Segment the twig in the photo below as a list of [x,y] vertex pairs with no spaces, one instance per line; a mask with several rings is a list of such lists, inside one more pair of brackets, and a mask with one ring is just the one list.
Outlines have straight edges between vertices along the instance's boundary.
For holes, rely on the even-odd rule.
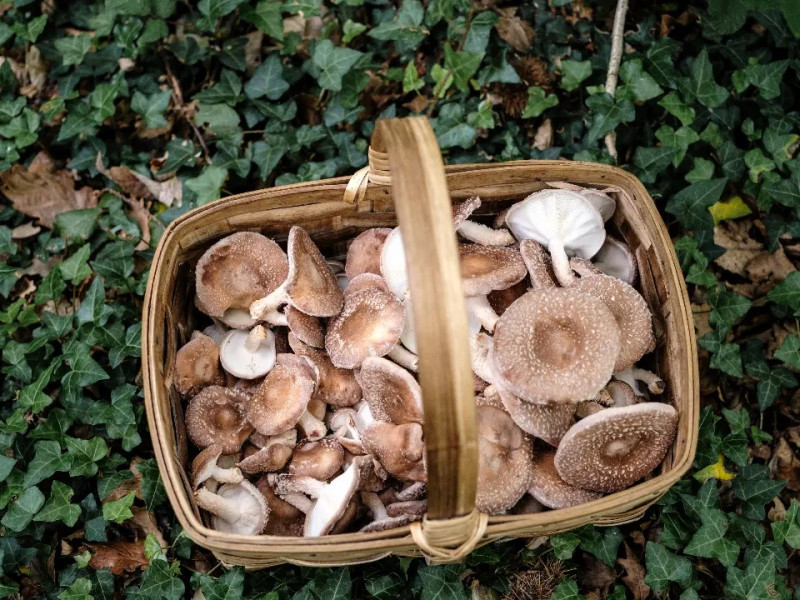
[[173,90],[173,96],[179,108],[179,112],[184,119],[190,126],[194,133],[203,150],[206,162],[212,164],[209,151],[203,136],[193,121],[191,117],[184,114],[186,105],[184,101],[181,89],[178,80],[173,74],[170,67],[168,59],[165,59],[164,62],[167,78]]
[[[629,0],[618,0],[615,15],[612,31],[612,44],[609,64],[605,87],[605,91],[614,97],[618,79],[619,69],[621,61],[624,44],[624,33],[625,19],[628,8]],[[616,146],[616,133],[613,131],[606,135],[605,142],[607,148],[612,157],[616,160],[618,157]]]

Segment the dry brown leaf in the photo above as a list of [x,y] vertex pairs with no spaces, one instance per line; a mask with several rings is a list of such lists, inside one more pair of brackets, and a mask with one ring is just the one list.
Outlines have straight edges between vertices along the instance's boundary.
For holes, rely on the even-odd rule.
[[535,135],[533,145],[534,148],[540,150],[545,150],[552,147],[554,134],[552,123],[550,119],[546,119],[538,128]]
[[651,589],[644,581],[646,570],[641,563],[635,556],[629,545],[625,542],[626,554],[626,558],[618,558],[616,563],[626,570],[626,574],[621,578],[633,595],[634,600],[644,600],[649,596]]
[[749,262],[764,251],[763,245],[751,237],[750,233],[751,221],[745,220],[743,221],[727,221],[714,228],[714,243],[726,249],[725,253],[714,261],[717,265],[730,272],[747,278],[746,267]]
[[144,508],[135,506],[130,508],[134,516],[125,521],[125,525],[131,527],[143,539],[149,534],[154,535],[162,549],[166,549],[168,545],[156,523],[153,513],[148,511]]
[[7,62],[9,65],[15,77],[20,84],[20,85],[24,85],[26,81],[25,80],[26,74],[24,65],[21,64],[17,61],[11,58],[3,56],[0,56],[0,66]]
[[786,510],[785,506],[781,501],[779,497],[775,497],[773,501],[773,506],[769,509],[768,514],[768,518],[770,522],[782,521],[786,521]]
[[126,72],[130,70],[135,66],[135,62],[129,58],[123,57],[118,60],[119,67],[122,72]]
[[596,559],[592,555],[585,554],[582,566],[579,575],[579,583],[581,587],[590,590],[599,590],[602,596],[607,592],[617,579],[617,575],[615,569]]
[[31,45],[26,52],[25,61],[25,72],[27,83],[19,90],[23,95],[30,98],[35,96],[41,92],[47,80],[47,65],[43,59],[40,51],[35,45]]
[[102,154],[98,152],[95,163],[95,166],[99,172],[116,183],[122,189],[123,193],[136,198],[155,199],[153,195],[146,184],[140,180],[132,170],[123,166],[111,167],[106,169],[102,160]]
[[501,38],[509,44],[516,50],[520,52],[527,52],[532,45],[535,35],[535,31],[531,24],[527,21],[515,16],[516,8],[500,10],[501,16],[495,26],[496,29]]
[[756,256],[746,265],[745,270],[747,275],[754,283],[758,284],[763,294],[776,285],[782,282],[790,273],[795,271],[796,269],[792,263],[787,257],[783,249],[779,248],[775,253],[764,252]]
[[257,29],[244,37],[248,40],[247,41],[244,47],[245,64],[246,64],[247,73],[251,73],[262,62],[261,57],[261,50],[263,43],[264,34],[261,30]]
[[124,481],[115,487],[106,497],[101,499],[103,503],[118,500],[131,492],[135,492],[137,497],[141,497],[141,482],[134,477],[133,479]]
[[91,568],[98,570],[108,568],[114,575],[122,575],[126,572],[130,572],[147,566],[149,562],[144,553],[144,545],[143,541],[137,542],[117,541],[105,544],[86,543],[93,554],[89,564]]
[[41,231],[40,227],[34,225],[33,222],[27,222],[12,229],[11,234],[12,239],[16,240],[21,239],[26,239],[33,236],[37,235]]
[[15,209],[38,220],[45,227],[52,228],[56,217],[60,214],[71,210],[91,208],[97,205],[96,192],[87,187],[75,190],[73,177],[65,170],[54,170],[51,159],[45,155],[45,158],[35,159],[27,170],[21,165],[14,165],[11,169],[0,174],[2,182],[2,191],[12,202]]
[[39,276],[44,277],[51,271],[52,267],[50,264],[45,263],[36,257],[34,257],[31,264],[25,269],[21,271],[21,275],[35,276]]
[[141,239],[136,245],[135,250],[140,251],[148,248],[151,237],[150,227],[149,225],[151,217],[150,213],[143,203],[141,199],[137,198],[131,199],[125,198],[126,204],[131,208],[132,214],[137,223],[141,232]]
[[414,113],[420,113],[426,109],[428,105],[428,100],[424,96],[420,95],[416,95],[412,100],[402,105],[409,110]]
[[787,481],[786,485],[787,489],[794,491],[800,491],[800,463],[789,443],[784,438],[780,438],[774,450],[773,456],[769,463],[770,472],[775,479]]

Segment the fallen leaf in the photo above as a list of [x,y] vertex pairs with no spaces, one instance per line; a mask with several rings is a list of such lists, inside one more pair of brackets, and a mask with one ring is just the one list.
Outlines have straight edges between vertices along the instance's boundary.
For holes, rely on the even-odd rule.
[[129,58],[123,57],[118,60],[119,69],[123,72],[127,72],[135,66],[135,62]]
[[47,79],[47,65],[42,57],[41,53],[35,45],[31,45],[26,52],[25,61],[25,73],[27,80],[27,84],[20,89],[21,94],[29,98],[38,95],[43,89]]
[[65,170],[54,170],[52,160],[47,157],[32,162],[28,169],[20,165],[14,165],[11,169],[0,174],[2,185],[0,189],[12,202],[15,209],[38,220],[45,227],[52,228],[56,217],[62,213],[78,209],[93,208],[97,203],[96,192],[87,186],[75,191],[73,177]]
[[412,113],[420,113],[427,108],[428,104],[428,100],[424,96],[420,95],[416,95],[412,100],[403,104],[404,107],[409,109]]
[[582,567],[579,574],[579,583],[581,587],[590,590],[599,590],[602,598],[618,578],[615,569],[596,559],[592,556],[585,553],[582,562]]
[[723,221],[735,219],[752,214],[752,211],[739,195],[731,197],[724,201],[719,201],[714,204],[708,209],[712,216],[715,226]]
[[12,239],[16,240],[21,239],[25,239],[37,235],[41,231],[40,227],[34,225],[33,222],[27,222],[12,229],[11,234]]
[[162,549],[166,549],[168,545],[156,523],[153,513],[146,510],[145,508],[134,506],[130,508],[134,516],[125,522],[125,525],[134,529],[135,533],[140,534],[143,540],[150,533],[155,537]]
[[39,276],[44,277],[52,270],[52,266],[42,261],[38,258],[34,257],[31,264],[28,267],[21,271],[21,275],[35,276]]
[[793,491],[800,491],[800,463],[789,443],[784,439],[780,437],[774,450],[772,458],[769,463],[769,467],[773,478],[786,481],[786,488]]
[[527,21],[515,16],[516,8],[511,8],[500,10],[501,16],[495,26],[496,29],[501,38],[519,52],[527,52],[532,45],[535,35],[535,31],[531,24]]
[[552,146],[554,133],[552,123],[550,119],[546,119],[538,128],[534,137],[533,148],[544,151]]
[[20,84],[20,85],[24,85],[26,76],[25,67],[17,61],[11,58],[3,56],[0,56],[0,66],[7,62],[9,65],[15,77]]
[[137,497],[141,497],[141,492],[140,481],[135,478],[124,481],[115,487],[106,497],[101,499],[103,503],[118,500],[131,492],[136,492]]
[[768,514],[768,518],[770,522],[782,521],[786,521],[786,509],[784,505],[781,501],[779,497],[775,497],[773,501],[773,506],[769,509]]
[[764,251],[763,245],[751,237],[750,233],[751,221],[726,221],[714,228],[714,243],[726,249],[725,253],[714,261],[717,265],[730,272],[744,277],[748,276],[745,269],[749,262]]
[[783,249],[779,248],[775,253],[763,252],[756,256],[746,264],[745,269],[746,274],[753,283],[757,284],[760,295],[764,295],[776,285],[782,282],[790,273],[795,271],[796,269],[792,262],[787,257]]
[[108,569],[115,575],[122,575],[126,572],[130,572],[147,566],[149,562],[144,553],[144,545],[143,541],[137,542],[116,541],[106,544],[96,544],[90,543],[86,544],[93,554],[89,563],[90,567],[97,570]]
[[105,168],[102,159],[102,154],[98,153],[95,164],[98,171],[116,183],[126,195],[141,199],[155,199],[169,207],[175,204],[180,208],[182,201],[182,184],[175,176],[169,178],[162,182],[156,181],[145,176],[124,166]]
[[264,34],[261,30],[257,29],[245,36],[247,40],[246,44],[244,46],[245,65],[248,73],[251,73],[262,62],[261,57],[261,50],[263,43]]

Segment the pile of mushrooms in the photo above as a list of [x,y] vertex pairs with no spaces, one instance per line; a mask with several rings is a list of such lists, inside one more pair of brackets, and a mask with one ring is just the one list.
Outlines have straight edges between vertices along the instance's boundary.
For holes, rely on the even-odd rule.
[[[352,531],[381,531],[421,519],[427,509],[423,400],[416,376],[417,351],[401,229],[367,229],[351,241],[344,261],[326,258],[302,227],[291,228],[285,248],[255,232],[235,232],[211,246],[197,262],[195,306],[211,321],[177,352],[171,383],[184,400],[187,434],[199,451],[190,470],[196,500],[216,530],[248,535],[315,536]],[[526,513],[574,506],[629,487],[659,467],[676,434],[678,414],[672,405],[657,401],[665,382],[638,364],[655,346],[651,312],[636,288],[637,262],[627,244],[606,234],[605,223],[616,211],[615,191],[554,184],[509,207],[491,226],[470,218],[481,202],[476,196],[454,207],[453,226],[460,239],[459,255],[468,315],[479,441],[477,508],[492,515]]]

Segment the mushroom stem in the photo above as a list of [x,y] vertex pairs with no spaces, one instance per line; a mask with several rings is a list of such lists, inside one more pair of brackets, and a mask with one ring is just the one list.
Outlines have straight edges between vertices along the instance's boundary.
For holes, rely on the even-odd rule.
[[474,317],[478,319],[483,327],[489,332],[493,332],[499,317],[490,304],[486,295],[480,296],[470,297],[466,299],[467,309]]
[[535,241],[526,239],[520,242],[520,252],[529,274],[533,289],[557,287],[552,275],[551,276],[550,261],[545,249]]
[[251,353],[255,353],[258,349],[262,342],[266,339],[267,335],[266,329],[261,325],[257,325],[249,333],[244,343],[245,348]]
[[233,499],[223,497],[210,491],[203,486],[195,492],[195,498],[199,506],[223,520],[230,523],[234,523],[240,518],[242,510],[240,503]]
[[402,502],[425,499],[427,492],[427,484],[423,482],[414,482],[396,494],[396,501]]
[[290,493],[281,496],[281,499],[290,504],[302,512],[306,514],[313,508],[314,502],[307,496],[301,493]]
[[362,401],[357,405],[356,414],[354,420],[356,428],[359,434],[359,440],[362,433],[371,425],[376,421],[366,401]]
[[385,356],[401,366],[416,373],[418,369],[418,356],[407,349],[400,344],[398,344]]
[[631,386],[631,387],[637,395],[642,395],[639,391],[637,382],[641,381],[646,384],[651,394],[662,394],[665,390],[665,382],[659,376],[648,370],[636,367],[632,367],[614,374],[614,378],[624,382]]
[[487,246],[507,246],[512,244],[516,241],[513,235],[507,229],[493,229],[483,224],[468,220],[464,220],[456,229],[459,234],[467,240]]
[[327,432],[327,428],[324,422],[314,416],[307,409],[300,418],[297,424],[299,425],[307,439],[311,441],[315,441],[323,438]]
[[277,310],[277,309],[264,316],[264,320],[273,326],[288,326],[288,320],[285,312],[281,312]]
[[571,285],[574,280],[574,275],[571,269],[568,256],[567,255],[562,240],[555,238],[550,241],[548,247],[552,260],[554,273],[560,284],[565,287]]
[[388,515],[385,506],[376,493],[372,492],[362,492],[361,495],[362,500],[372,514],[374,522],[388,518]]
[[243,479],[242,472],[237,468],[226,468],[215,466],[212,471],[211,478],[220,483],[240,483]]
[[289,298],[287,290],[288,286],[288,278],[278,287],[272,292],[266,296],[253,302],[249,308],[251,317],[258,320],[267,320],[268,316],[277,312],[278,307],[289,302]]
[[296,476],[285,474],[276,475],[270,474],[267,479],[277,495],[282,497],[293,494],[304,494],[313,498],[318,498],[323,492],[328,484],[307,476]]

